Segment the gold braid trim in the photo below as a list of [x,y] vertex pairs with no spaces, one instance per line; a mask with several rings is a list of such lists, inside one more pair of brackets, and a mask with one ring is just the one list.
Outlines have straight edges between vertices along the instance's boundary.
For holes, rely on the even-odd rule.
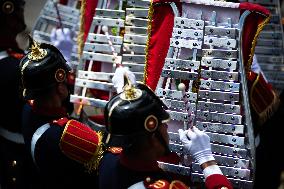
[[257,40],[261,31],[262,31],[264,27],[269,21],[271,17],[271,15],[269,15],[263,22],[259,24],[257,29],[256,33],[252,42],[251,53],[250,51],[249,59],[245,68],[247,70],[245,70],[247,74],[247,77],[249,72],[251,70],[251,66],[253,61],[253,56],[255,51],[256,43],[257,45]]
[[84,41],[85,19],[86,4],[86,0],[82,0],[81,2],[81,6],[80,11],[81,12],[80,19],[80,28],[79,33],[77,38],[78,50],[78,54],[80,58],[81,56],[83,51]]
[[153,17],[154,11],[153,4],[153,0],[151,0],[150,3],[148,14],[148,26],[147,30],[148,36],[146,44],[145,53],[145,63],[144,74],[143,83],[146,84],[146,81],[148,76],[147,72],[148,66],[149,53],[148,54],[149,49],[149,45],[151,37],[152,27]]
[[98,167],[102,158],[103,158],[104,151],[103,142],[102,144],[103,133],[100,131],[97,132],[99,142],[98,143],[96,150],[93,156],[88,162],[84,163],[84,165],[88,172],[90,173],[98,169]]
[[[257,74],[257,76],[254,82],[253,83],[253,84],[250,91],[250,98],[252,101],[253,97],[253,92],[255,88],[255,87],[259,80],[260,74]],[[253,107],[254,109],[256,108],[254,107]],[[254,105],[253,104],[253,106],[254,106]]]
[[252,107],[257,114],[258,116],[257,123],[259,126],[263,125],[266,121],[268,119],[273,115],[278,108],[280,104],[280,100],[278,94],[276,94],[274,90],[270,91],[273,93],[273,100],[270,105],[265,108],[266,109],[261,112],[257,111],[257,107],[256,109],[254,102],[253,104],[253,91],[254,91],[256,86],[259,81],[260,75],[260,73],[259,73],[252,86],[250,92],[250,99],[251,103],[250,103]]

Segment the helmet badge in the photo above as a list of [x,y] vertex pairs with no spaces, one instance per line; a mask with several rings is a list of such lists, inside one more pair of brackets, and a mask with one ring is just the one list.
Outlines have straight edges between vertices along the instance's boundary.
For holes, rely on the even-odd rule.
[[127,75],[125,73],[124,78],[125,82],[123,82],[127,84],[124,87],[124,91],[120,94],[120,98],[124,100],[135,100],[139,99],[142,95],[142,91],[141,90],[134,87],[131,82]]
[[4,2],[2,6],[2,10],[5,14],[9,14],[13,13],[14,9],[14,5],[11,1],[8,1]]
[[45,58],[47,54],[47,51],[44,49],[42,49],[38,46],[41,46],[37,43],[39,42],[34,41],[32,37],[29,34],[29,40],[30,42],[29,47],[30,51],[28,55],[28,59],[38,61]]
[[66,78],[66,72],[62,69],[58,69],[55,73],[55,78],[57,82],[63,82]]
[[145,120],[144,125],[145,129],[150,132],[152,132],[156,130],[158,126],[158,121],[157,117],[153,115],[149,115]]

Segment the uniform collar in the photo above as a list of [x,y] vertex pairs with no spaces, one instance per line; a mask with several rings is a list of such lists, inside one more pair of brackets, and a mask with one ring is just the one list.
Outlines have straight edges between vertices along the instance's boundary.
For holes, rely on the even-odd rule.
[[146,172],[153,171],[158,171],[162,170],[158,167],[158,163],[157,161],[147,162],[140,160],[136,159],[132,159],[126,156],[123,152],[120,155],[120,163],[125,167],[132,170],[137,171],[148,171]]

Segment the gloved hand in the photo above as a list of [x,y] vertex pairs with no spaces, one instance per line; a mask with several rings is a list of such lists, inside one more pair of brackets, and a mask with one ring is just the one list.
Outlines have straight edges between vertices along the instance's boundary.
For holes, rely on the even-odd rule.
[[178,130],[180,138],[184,146],[184,150],[186,150],[199,164],[200,165],[206,162],[210,161],[215,160],[212,154],[211,150],[210,139],[208,135],[204,132],[195,127],[193,127],[193,129],[184,130],[180,129]]
[[63,55],[67,62],[70,63],[72,51],[74,44],[75,44],[72,38],[73,38],[73,32],[68,28],[63,28],[63,32],[61,28],[53,28],[50,36],[51,42],[54,46],[58,48]]
[[121,67],[116,68],[116,70],[112,79],[112,82],[117,91],[117,93],[119,93],[123,91],[123,87],[125,86],[124,79],[124,74],[128,74],[127,75],[131,83],[134,84],[136,83],[136,79],[134,73],[130,71],[128,67],[123,67],[119,66]]

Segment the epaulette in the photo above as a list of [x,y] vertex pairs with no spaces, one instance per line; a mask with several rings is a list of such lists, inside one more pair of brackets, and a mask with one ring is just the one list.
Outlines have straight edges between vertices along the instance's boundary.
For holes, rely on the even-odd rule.
[[152,182],[150,178],[148,176],[144,182],[145,188],[150,189],[188,189],[189,187],[185,185],[182,181],[176,180],[172,181],[171,183],[165,180],[159,180]]
[[64,130],[61,137],[59,147],[60,145],[61,150],[64,154],[70,158],[75,160],[80,163],[84,164],[88,171],[92,171],[97,169],[100,161],[103,156],[102,133],[98,132],[98,133],[93,130],[88,126],[82,123],[75,120],[69,120],[66,118],[62,118],[53,122],[53,124],[64,127]]

